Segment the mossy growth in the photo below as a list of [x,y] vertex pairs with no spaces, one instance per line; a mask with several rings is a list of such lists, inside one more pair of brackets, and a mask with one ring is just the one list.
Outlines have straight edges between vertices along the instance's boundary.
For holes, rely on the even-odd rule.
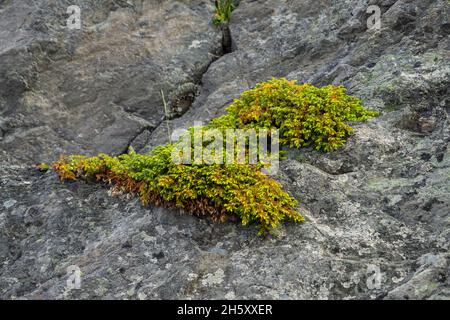
[[[125,191],[139,196],[143,204],[153,204],[162,206],[180,208],[191,214],[207,216],[218,222],[239,218],[244,226],[255,222],[261,235],[273,230],[284,220],[299,222],[305,220],[296,209],[297,201],[286,192],[279,183],[260,171],[265,166],[261,161],[251,164],[209,164],[203,163],[180,164],[173,161],[174,150],[178,142],[173,142],[156,148],[147,154],[138,154],[131,149],[129,153],[114,157],[104,154],[95,157],[75,156],[62,157],[52,165],[62,180],[75,180],[79,178],[90,181],[102,181],[113,185],[114,191]],[[342,145],[352,129],[345,121],[362,121],[377,114],[363,108],[359,99],[346,95],[343,87],[328,86],[323,88],[317,88],[309,84],[301,85],[285,79],[273,79],[257,85],[254,89],[245,92],[227,108],[227,114],[212,121],[200,129],[201,135],[205,130],[216,129],[222,132],[227,129],[279,129],[281,142],[292,147],[299,147],[313,145],[318,149],[329,151],[337,148]],[[187,132],[192,135],[199,131],[192,128]],[[212,141],[207,139],[202,142],[206,145]],[[223,152],[222,159],[227,155]]]
[[113,157],[103,154],[96,157],[73,156],[62,157],[52,165],[62,180],[75,180],[80,177],[85,180],[102,181],[113,184],[116,191],[124,191],[139,195],[143,204],[151,203],[160,206],[181,208],[190,214],[210,216],[214,221],[225,221],[229,219],[239,218],[244,226],[250,223],[257,223],[260,235],[277,227],[282,220],[289,219],[298,222],[303,221],[303,217],[294,209],[298,202],[283,190],[280,184],[261,172],[259,165],[234,164],[193,165],[176,164],[172,161],[171,156],[174,144],[157,147],[146,155],[138,154],[131,150],[128,154]]
[[39,171],[44,172],[45,172],[51,169],[51,166],[45,163],[41,163],[36,166],[36,167]]
[[258,84],[255,88],[245,92],[226,109],[227,114],[212,121],[212,126],[227,128],[278,128],[280,132],[280,142],[291,147],[299,148],[313,145],[317,150],[330,151],[338,148],[344,144],[348,136],[354,131],[347,122],[364,121],[379,114],[374,111],[366,110],[362,105],[360,100],[355,97],[346,94],[346,89],[342,86],[335,86],[331,85],[319,88],[309,84],[299,85],[295,82],[283,78],[274,79]]

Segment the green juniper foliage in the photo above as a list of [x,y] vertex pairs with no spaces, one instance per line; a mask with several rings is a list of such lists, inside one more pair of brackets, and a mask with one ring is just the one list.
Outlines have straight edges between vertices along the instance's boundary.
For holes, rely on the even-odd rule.
[[363,121],[378,114],[377,112],[367,110],[363,108],[360,100],[347,94],[344,87],[331,85],[319,88],[309,84],[299,85],[295,82],[282,78],[272,80],[258,84],[254,89],[245,92],[226,109],[227,114],[212,121],[212,127],[229,128],[278,128],[280,132],[280,143],[297,148],[313,145],[317,150],[330,151],[336,149],[344,144],[347,136],[354,131],[346,122]]
[[186,212],[198,215],[206,215],[217,221],[225,221],[230,218],[238,217],[244,225],[255,222],[257,223],[261,234],[274,228],[284,219],[290,219],[297,222],[303,221],[303,217],[294,210],[297,202],[284,191],[279,183],[262,173],[258,165],[234,164],[193,165],[175,164],[171,159],[173,144],[168,144],[154,149],[151,153],[143,155],[132,152],[116,157],[112,157],[105,154],[90,158],[81,156],[61,157],[59,161],[54,163],[54,168],[59,174],[62,180],[73,180],[80,178],[87,180],[100,181],[115,184],[114,190],[123,190],[134,194],[138,194],[143,204],[151,203],[168,207],[174,207],[183,208]]
[[[131,148],[129,153],[114,157],[104,154],[95,157],[75,156],[62,157],[52,165],[62,180],[75,180],[79,178],[89,181],[102,181],[114,185],[113,191],[125,191],[139,196],[143,204],[151,204],[180,208],[191,214],[208,216],[217,221],[224,221],[228,219],[240,219],[243,225],[254,223],[258,225],[260,235],[272,230],[283,220],[299,222],[305,220],[296,209],[297,201],[284,191],[279,183],[261,172],[264,165],[261,161],[254,164],[207,164],[203,163],[179,164],[173,161],[174,149],[179,142],[173,142],[157,147],[148,154],[137,154]],[[280,132],[280,141],[289,146],[298,148],[311,145],[324,151],[330,151],[342,145],[352,129],[345,121],[361,121],[377,114],[363,108],[359,100],[346,94],[343,87],[328,86],[323,88],[317,88],[309,84],[300,85],[285,79],[274,79],[257,85],[254,89],[245,92],[227,108],[227,114],[215,119],[206,126],[200,128],[200,134],[204,135],[207,130],[216,129],[222,132],[227,129],[266,128],[277,128]],[[195,135],[195,128],[191,128],[187,134]],[[203,146],[208,145],[212,140],[204,139]]]

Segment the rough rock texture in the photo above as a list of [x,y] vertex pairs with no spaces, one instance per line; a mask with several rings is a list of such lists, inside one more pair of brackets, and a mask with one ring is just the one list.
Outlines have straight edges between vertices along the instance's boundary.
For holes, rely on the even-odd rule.
[[[149,1],[78,1],[82,9],[82,31],[65,28],[67,1],[4,0],[0,2],[0,298],[94,298],[129,299],[191,298],[362,299],[450,299],[450,123],[450,40],[449,1],[439,0],[357,0],[241,1],[225,33],[210,24],[213,6],[207,0]],[[83,183],[60,183],[52,172],[38,173],[32,164],[56,159],[60,153],[123,153],[129,145],[144,151],[168,140],[160,92],[163,88],[169,103],[172,130],[220,115],[227,104],[256,83],[274,76],[282,76],[318,85],[343,84],[368,107],[383,112],[379,118],[355,125],[356,131],[343,149],[326,154],[309,150],[290,150],[277,178],[298,200],[307,221],[301,225],[289,224],[281,227],[277,237],[257,238],[255,230],[232,223],[218,224],[165,209],[141,206],[137,199],[110,196],[106,186]],[[378,4],[382,10],[381,30],[367,30],[368,5]],[[81,289],[67,289],[67,267],[77,265],[82,271]],[[222,35],[231,32],[232,52],[223,46]]]

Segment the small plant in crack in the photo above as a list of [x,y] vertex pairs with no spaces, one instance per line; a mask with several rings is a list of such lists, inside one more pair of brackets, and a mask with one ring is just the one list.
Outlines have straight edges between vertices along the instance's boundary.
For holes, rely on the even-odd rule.
[[233,0],[215,0],[215,10],[213,18],[213,23],[216,25],[220,25],[224,23],[226,23],[230,21],[232,11],[235,9],[235,4]]

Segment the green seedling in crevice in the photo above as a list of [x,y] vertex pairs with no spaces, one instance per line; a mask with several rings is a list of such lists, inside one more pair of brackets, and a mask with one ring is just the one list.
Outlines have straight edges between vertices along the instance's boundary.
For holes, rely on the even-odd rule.
[[230,21],[232,11],[235,9],[235,5],[233,0],[215,0],[215,9],[213,18],[213,22],[215,25],[219,25]]

